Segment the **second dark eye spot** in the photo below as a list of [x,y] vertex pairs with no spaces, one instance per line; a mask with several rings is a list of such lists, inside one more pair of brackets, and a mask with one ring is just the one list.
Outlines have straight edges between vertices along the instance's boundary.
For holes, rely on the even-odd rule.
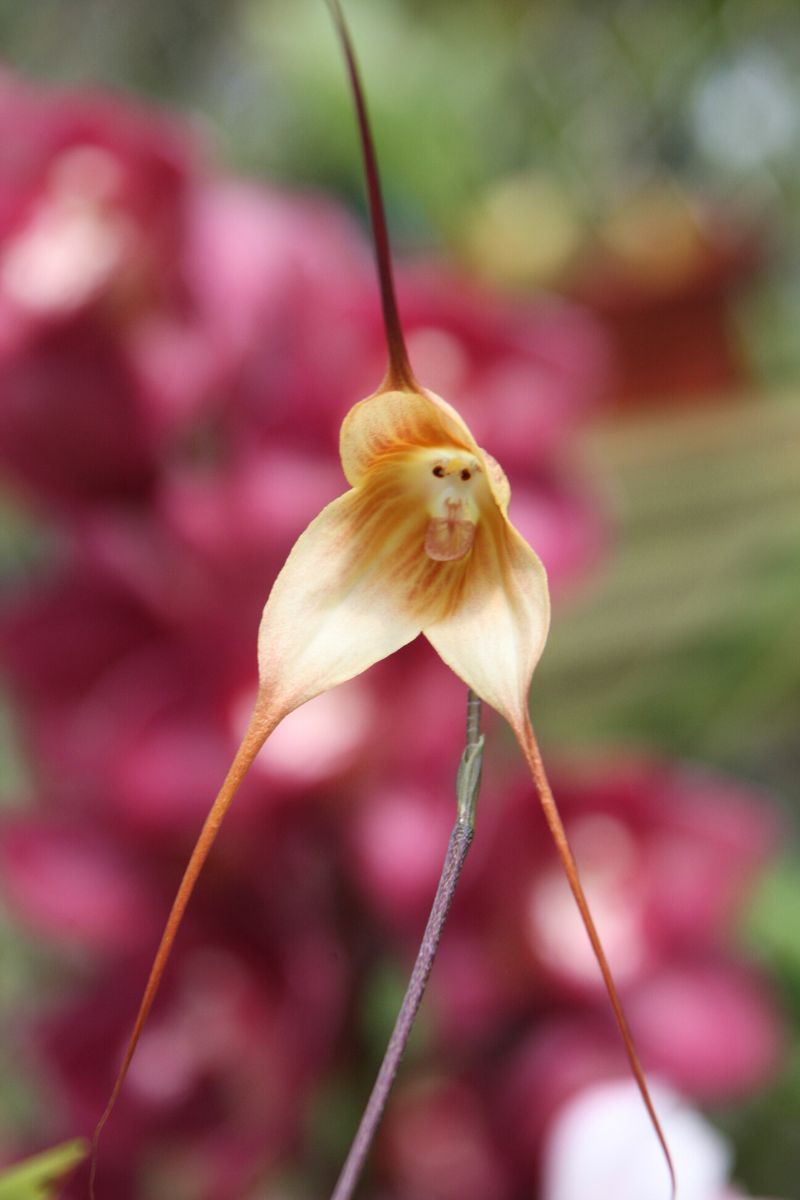
[[468,481],[471,477],[471,471],[465,468],[460,473],[460,477],[462,481]]

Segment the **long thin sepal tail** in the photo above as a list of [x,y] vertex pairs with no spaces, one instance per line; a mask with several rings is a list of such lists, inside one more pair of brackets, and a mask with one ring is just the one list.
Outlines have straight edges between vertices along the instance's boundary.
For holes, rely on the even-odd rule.
[[344,53],[356,112],[379,281],[389,361],[387,375],[380,390],[419,391],[409,361],[396,300],[390,248],[378,167],[365,98],[354,48],[339,0],[326,0]]
[[650,1120],[665,1157],[671,1184],[671,1200],[676,1200],[677,1188],[675,1171],[668,1143],[653,1104],[644,1072],[604,949],[595,925],[579,876],[577,867],[546,773],[534,731],[526,714],[523,724],[514,730],[529,767],[542,809],[596,958],[624,1045],[629,1064]]
[[119,1096],[145,1024],[154,1001],[179,928],[194,887],[232,801],[258,752],[278,722],[266,710],[259,698],[247,729],[223,784],[209,811],[186,868],[171,909],[154,960],[122,1062],[106,1107],[96,1126],[91,1140],[89,1194],[93,1200],[99,1139]]

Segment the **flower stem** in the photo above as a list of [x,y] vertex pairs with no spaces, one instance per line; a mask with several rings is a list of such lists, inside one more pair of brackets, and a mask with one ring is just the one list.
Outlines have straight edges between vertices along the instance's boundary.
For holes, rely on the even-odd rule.
[[469,690],[467,704],[467,737],[456,780],[457,817],[452,832],[432,908],[404,998],[377,1077],[346,1160],[330,1200],[351,1200],[381,1119],[431,971],[445,922],[474,833],[476,804],[480,785],[484,738],[480,733],[481,700]]
[[388,372],[381,390],[396,389],[420,390],[411,369],[396,300],[391,255],[378,166],[363,87],[352,41],[339,0],[327,0],[345,58],[352,96],[355,106],[371,223],[389,360]]

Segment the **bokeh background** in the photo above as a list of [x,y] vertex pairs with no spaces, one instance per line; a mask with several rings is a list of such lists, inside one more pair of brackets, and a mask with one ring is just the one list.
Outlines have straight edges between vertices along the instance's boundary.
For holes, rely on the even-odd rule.
[[[373,113],[411,353],[419,377],[452,399],[510,474],[513,518],[546,561],[554,587],[554,628],[532,692],[534,719],[645,1063],[658,1084],[687,1200],[797,1196],[800,1173],[800,881],[795,835],[800,759],[800,440],[797,225],[800,218],[800,25],[794,0],[351,1],[348,6]],[[325,8],[320,2],[7,0],[0,20],[0,423],[3,700],[0,835],[0,1161],[90,1130],[103,1106],[179,871],[241,731],[254,685],[254,639],[260,607],[293,539],[342,484],[335,441],[343,413],[379,380],[384,357],[350,97]],[[100,1192],[120,1200],[307,1200],[330,1190],[379,1060],[432,895],[453,814],[452,787],[463,736],[464,689],[422,644],[290,717],[265,750],[213,853],[101,1154]],[[663,1169],[635,1101],[603,992],[508,732],[487,713],[488,755],[476,838],[419,1024],[372,1161],[365,1194],[392,1200],[568,1200],[666,1197]]]

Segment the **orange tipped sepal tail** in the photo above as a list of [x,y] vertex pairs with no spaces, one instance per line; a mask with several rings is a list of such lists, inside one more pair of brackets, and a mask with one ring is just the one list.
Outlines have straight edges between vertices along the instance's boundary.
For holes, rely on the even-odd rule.
[[645,1075],[605,952],[596,927],[578,872],[577,865],[568,841],[565,829],[548,780],[534,730],[526,713],[523,722],[514,725],[514,731],[530,770],[542,810],[595,956],[624,1046],[629,1065],[656,1136],[663,1152],[669,1174],[671,1200],[677,1199],[677,1183],[674,1165],[668,1143],[654,1106]]
[[209,811],[187,865],[166,923],[150,972],[127,1046],[106,1107],[96,1126],[91,1141],[89,1194],[93,1200],[99,1139],[118,1099],[143,1030],[154,1001],[178,931],[193,890],[229,807],[256,756],[284,714],[273,714],[260,691],[254,711],[227,775]]

